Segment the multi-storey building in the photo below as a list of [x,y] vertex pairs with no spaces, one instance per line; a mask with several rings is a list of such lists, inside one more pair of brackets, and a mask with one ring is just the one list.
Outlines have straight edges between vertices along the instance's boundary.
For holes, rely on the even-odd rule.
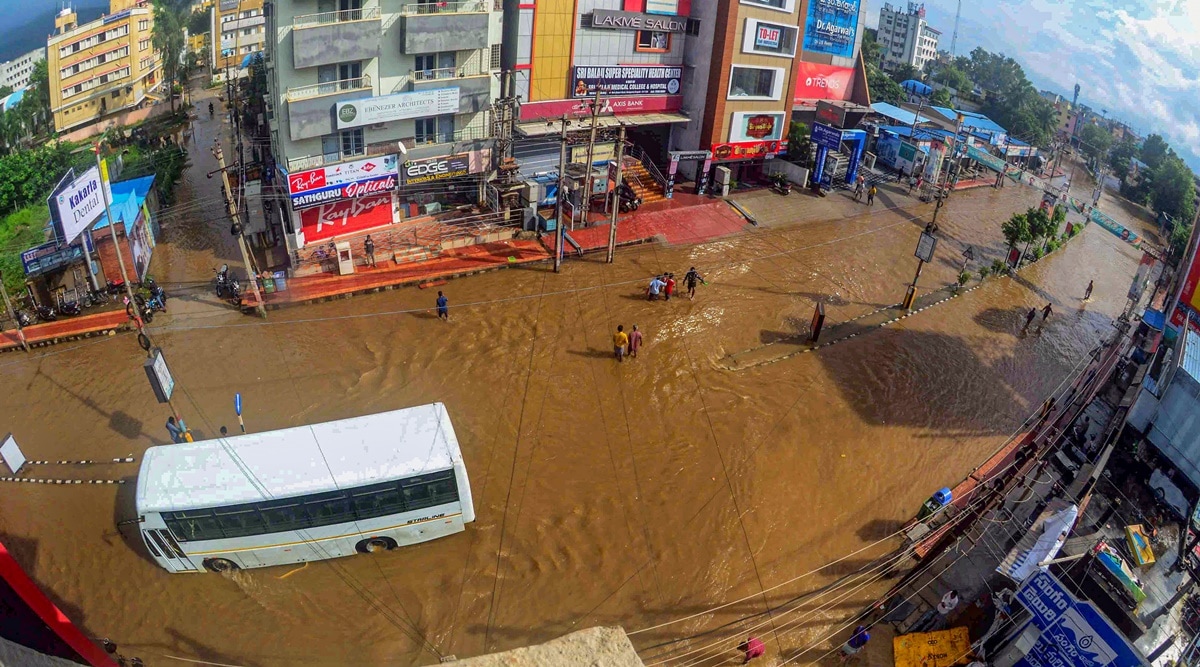
[[482,178],[491,169],[490,108],[499,91],[501,11],[495,0],[438,1],[416,0],[289,0],[274,3],[267,19],[267,51],[271,147],[284,202],[285,231],[293,247],[301,247],[351,233],[395,223],[414,213],[432,211],[456,197],[473,196],[482,191]]
[[51,108],[56,129],[61,132],[100,121],[115,114],[138,107],[161,82],[161,59],[152,46],[153,9],[148,0],[110,0],[110,12],[94,21],[79,26],[76,13],[70,9],[63,9],[55,19],[56,32],[47,39],[47,53]]
[[25,88],[29,83],[33,69],[37,62],[46,59],[46,49],[41,47],[12,60],[0,64],[0,86],[7,86],[15,90]]
[[237,72],[248,55],[263,51],[266,40],[266,32],[263,0],[218,0],[211,9],[211,65],[214,80],[223,81],[228,72]]
[[902,64],[907,64],[922,70],[928,62],[937,58],[937,48],[941,33],[927,25],[924,4],[909,2],[906,9],[886,3],[881,7],[878,28],[878,41],[882,48],[881,57],[883,69],[890,69]]

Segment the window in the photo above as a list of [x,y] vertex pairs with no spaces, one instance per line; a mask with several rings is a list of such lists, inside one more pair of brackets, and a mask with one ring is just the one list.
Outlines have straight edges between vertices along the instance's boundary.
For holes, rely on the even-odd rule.
[[150,44],[150,39],[144,39],[139,41],[138,45],[139,51],[144,51],[148,49]]
[[490,48],[490,70],[498,70],[502,68],[501,57],[502,45],[498,44],[493,44]]
[[113,91],[111,94],[111,98],[115,100],[118,98],[119,92],[120,91]]
[[454,129],[454,115],[444,115],[435,117],[420,118],[415,121],[415,132],[414,136],[416,143],[448,143],[453,141]]
[[798,31],[796,27],[763,22],[753,19],[747,19],[745,26],[743,40],[743,52],[791,57],[795,56]]
[[782,91],[783,70],[779,68],[763,68],[739,66],[733,66],[731,72],[728,99],[750,99],[779,100]]
[[740,0],[742,4],[749,4],[773,9],[781,11],[790,12],[794,11],[795,0]]
[[358,128],[354,129],[340,131],[341,151],[343,157],[347,157],[361,155],[365,153],[365,145],[363,128]]
[[666,52],[670,50],[671,38],[670,32],[648,31],[639,30],[636,34],[635,52]]
[[149,19],[142,19],[138,21],[138,31],[145,31],[149,29]]
[[453,471],[446,471],[403,480],[301,497],[235,505],[221,508],[161,513],[171,532],[179,542],[241,537],[325,526],[420,510],[458,501],[458,492]]
[[414,77],[418,81],[456,77],[456,52],[442,52],[436,53],[419,55],[415,57],[414,66]]

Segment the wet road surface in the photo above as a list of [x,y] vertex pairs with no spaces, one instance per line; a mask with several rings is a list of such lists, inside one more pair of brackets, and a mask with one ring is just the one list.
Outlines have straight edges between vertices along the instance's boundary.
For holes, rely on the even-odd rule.
[[[539,265],[456,280],[443,287],[451,301],[451,322],[436,319],[430,292],[408,289],[273,313],[265,322],[233,314],[205,292],[213,262],[234,260],[236,249],[203,221],[220,199],[196,151],[187,195],[203,203],[166,224],[171,282],[201,285],[155,329],[178,381],[178,407],[200,437],[234,426],[233,393],[243,393],[248,430],[280,428],[438,401],[447,403],[470,471],[478,518],[463,534],[384,554],[232,574],[171,575],[156,566],[121,520],[132,518],[135,464],[83,470],[37,470],[46,476],[126,478],[122,487],[3,486],[0,538],[63,609],[90,634],[110,637],[151,664],[172,664],[167,655],[240,665],[432,664],[443,654],[467,656],[539,642],[585,626],[618,624],[635,630],[751,595],[748,601],[634,638],[642,649],[758,612],[865,564],[865,556],[762,596],[761,591],[893,532],[935,488],[957,481],[1006,438],[1104,334],[1121,309],[1139,254],[1094,225],[1062,251],[1021,272],[903,321],[819,352],[741,371],[724,370],[721,358],[804,330],[817,298],[827,303],[829,321],[843,321],[898,301],[916,266],[911,254],[930,207],[888,210],[795,226],[776,224],[694,248],[644,246],[620,250],[612,267],[593,259],[569,262],[560,276]],[[0,417],[33,459],[123,457],[166,442],[165,410],[152,400],[134,338],[124,335],[33,357],[0,357]],[[1001,257],[1000,220],[1040,199],[1040,192],[1012,186],[957,194],[941,215],[944,240],[920,284],[938,288],[956,276],[964,243],[989,260]],[[695,301],[645,302],[642,291],[651,274],[695,265],[707,278]],[[619,365],[610,357],[612,330],[637,323],[647,336],[641,357]],[[793,650],[820,636],[824,619],[770,637],[771,652]],[[1042,329],[1021,335],[1024,311],[1050,303],[1056,311]],[[867,591],[828,610],[830,620],[845,616],[868,599]],[[1092,302],[1079,302],[1089,278],[1097,281]],[[217,131],[202,120],[198,143]]]

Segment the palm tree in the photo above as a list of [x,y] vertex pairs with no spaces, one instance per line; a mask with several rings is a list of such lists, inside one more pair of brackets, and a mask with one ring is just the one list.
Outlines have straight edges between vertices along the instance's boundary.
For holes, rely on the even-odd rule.
[[154,8],[154,24],[152,28],[152,45],[162,59],[164,71],[164,78],[171,107],[172,115],[175,111],[174,88],[177,81],[183,44],[182,30],[176,13],[161,0],[156,0]]

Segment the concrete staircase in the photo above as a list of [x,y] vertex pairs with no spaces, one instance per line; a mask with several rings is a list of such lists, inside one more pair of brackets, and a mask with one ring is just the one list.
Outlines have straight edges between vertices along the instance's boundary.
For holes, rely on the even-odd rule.
[[628,160],[623,166],[623,171],[633,190],[642,198],[643,204],[647,204],[665,199],[663,188],[657,183],[640,161]]

